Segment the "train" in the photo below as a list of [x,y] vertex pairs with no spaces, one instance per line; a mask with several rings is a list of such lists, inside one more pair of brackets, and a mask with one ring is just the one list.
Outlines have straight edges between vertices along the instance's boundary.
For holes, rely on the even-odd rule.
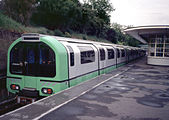
[[43,97],[48,96],[54,94],[71,87],[98,76],[98,75],[105,74],[136,59],[144,56],[146,52],[142,49],[134,47],[119,45],[108,43],[104,43],[91,41],[72,38],[45,35],[34,33],[25,33],[11,44],[8,50],[7,69],[7,88],[10,93],[16,94],[18,103],[21,103],[21,101],[26,101],[33,102],[39,97]]

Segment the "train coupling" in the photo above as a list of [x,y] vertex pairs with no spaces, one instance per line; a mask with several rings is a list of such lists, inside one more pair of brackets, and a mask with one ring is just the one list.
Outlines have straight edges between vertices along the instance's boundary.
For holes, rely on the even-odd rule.
[[17,103],[20,104],[29,104],[34,102],[38,99],[37,98],[33,98],[21,96],[17,96]]

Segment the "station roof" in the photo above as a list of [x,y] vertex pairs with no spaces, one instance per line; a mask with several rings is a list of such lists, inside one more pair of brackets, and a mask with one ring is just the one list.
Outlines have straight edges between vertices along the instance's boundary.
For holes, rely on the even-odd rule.
[[144,35],[160,34],[164,34],[168,33],[169,35],[169,25],[152,25],[150,26],[141,26],[128,28],[124,30],[125,33],[130,35],[138,40],[143,43],[146,44],[148,43],[148,39],[143,39],[147,36]]

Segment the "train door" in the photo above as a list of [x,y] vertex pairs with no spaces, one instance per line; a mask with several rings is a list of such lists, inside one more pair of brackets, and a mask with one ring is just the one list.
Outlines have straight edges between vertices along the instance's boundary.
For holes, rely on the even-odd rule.
[[119,62],[120,64],[120,51],[117,47],[116,50],[116,67],[117,69]]
[[105,69],[104,69],[106,65],[105,60],[105,52],[104,48],[99,48],[99,70],[100,74],[104,74],[105,73]]
[[24,45],[25,49],[25,62],[24,60],[25,70],[24,85],[25,87],[32,88],[36,88],[37,86],[37,77],[34,77],[37,75],[38,67],[39,56],[37,55],[39,55],[38,52],[38,45],[36,44],[32,44],[28,43]]
[[39,80],[40,82],[40,77],[48,77],[52,78],[55,77],[56,73],[55,55],[54,51],[48,46],[46,44],[42,43],[28,43],[26,44],[25,45],[25,63],[24,61],[25,69],[24,86],[30,88],[37,88],[37,84]]

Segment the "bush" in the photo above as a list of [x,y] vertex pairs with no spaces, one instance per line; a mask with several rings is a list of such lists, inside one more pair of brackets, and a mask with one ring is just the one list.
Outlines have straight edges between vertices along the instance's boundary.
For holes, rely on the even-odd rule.
[[65,33],[65,37],[67,37],[71,38],[71,37],[70,33],[66,32]]
[[54,35],[57,36],[62,36],[63,38],[64,35],[60,30],[56,29],[54,31]]
[[83,40],[87,40],[86,36],[83,36],[82,40],[83,38]]
[[19,32],[25,32],[26,31],[26,27],[19,23],[18,23],[12,19],[4,15],[0,12],[0,27],[8,30]]
[[52,35],[54,35],[54,32],[50,30],[47,30],[47,34]]

